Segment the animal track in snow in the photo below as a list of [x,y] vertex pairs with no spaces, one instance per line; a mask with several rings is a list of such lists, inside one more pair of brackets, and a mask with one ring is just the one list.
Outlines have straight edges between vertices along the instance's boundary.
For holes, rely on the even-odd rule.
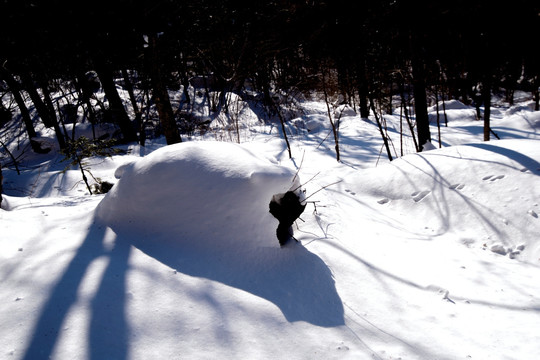
[[449,189],[456,190],[461,190],[466,186],[463,184],[461,184],[457,183],[459,184],[454,184],[450,186],[449,185]]
[[494,181],[502,179],[506,176],[504,175],[499,175],[495,176],[493,175],[489,175],[482,178],[482,180],[487,181]]
[[348,189],[344,190],[348,193],[349,193],[354,196],[355,194],[356,196],[356,193]]
[[390,199],[386,198],[384,198],[377,201],[377,202],[382,205],[382,204],[386,204],[386,203],[390,202]]
[[417,202],[421,201],[423,199],[431,193],[430,191],[416,191],[418,192],[413,192],[411,195],[414,201]]

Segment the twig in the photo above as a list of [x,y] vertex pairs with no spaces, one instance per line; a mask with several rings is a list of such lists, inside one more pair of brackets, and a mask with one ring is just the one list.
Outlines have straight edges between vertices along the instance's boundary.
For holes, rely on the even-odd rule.
[[308,183],[312,181],[314,178],[320,174],[320,172],[317,172],[315,175],[306,182],[300,185],[299,186],[292,190],[292,192],[294,192],[300,188],[304,186]]
[[303,202],[306,202],[310,197],[314,196],[314,195],[322,190],[326,189],[328,187],[339,183],[343,181],[344,180],[340,180],[333,183],[328,184],[322,187],[318,190],[313,193],[309,196],[304,199]]
[[296,172],[294,177],[293,178],[292,182],[293,184],[296,179],[300,170],[301,170],[303,163],[305,154],[305,150],[304,150],[301,161],[300,166],[298,168],[297,172]]
[[318,145],[316,149],[318,149],[326,140],[330,135],[331,134],[333,133],[331,129],[328,134],[326,136]]

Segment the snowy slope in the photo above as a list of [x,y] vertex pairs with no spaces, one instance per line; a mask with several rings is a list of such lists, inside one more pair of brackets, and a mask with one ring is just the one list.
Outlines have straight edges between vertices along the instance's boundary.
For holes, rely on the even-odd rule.
[[[447,110],[452,116],[448,127],[441,128],[444,148],[417,154],[409,154],[390,162],[385,157],[376,124],[347,113],[340,123],[342,162],[336,162],[329,128],[314,105],[313,113],[290,124],[293,159],[289,160],[282,139],[273,126],[250,126],[248,142],[238,145],[197,140],[165,148],[159,140],[145,149],[132,145],[131,154],[91,160],[92,172],[104,179],[119,183],[109,195],[86,196],[76,168],[59,174],[64,165],[53,154],[30,160],[19,177],[12,168],[4,169],[6,200],[0,213],[0,320],[0,359],[237,359],[535,359],[540,357],[540,176],[540,114],[525,107],[496,111],[492,127],[504,140],[481,143],[482,123],[463,116],[474,110],[455,103]],[[308,198],[306,210],[294,228],[297,240],[280,248],[274,233],[277,221],[267,213],[271,194],[288,190],[297,171]],[[387,115],[396,153],[400,151],[395,129],[399,129],[399,115]],[[403,145],[411,149],[411,139],[407,136]]]

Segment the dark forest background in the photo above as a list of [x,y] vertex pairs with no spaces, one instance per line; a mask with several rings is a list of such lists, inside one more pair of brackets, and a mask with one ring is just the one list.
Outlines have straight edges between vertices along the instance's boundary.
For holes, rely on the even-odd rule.
[[[167,90],[186,90],[191,83],[219,95],[208,105],[211,112],[227,111],[226,93],[234,92],[247,100],[259,102],[270,116],[281,115],[282,98],[275,93],[318,93],[339,98],[339,102],[351,105],[365,118],[376,108],[391,108],[390,96],[397,95],[414,106],[414,124],[420,146],[430,139],[427,105],[434,99],[458,99],[464,103],[484,106],[485,140],[489,140],[489,104],[493,93],[502,94],[510,104],[517,89],[533,93],[538,111],[540,76],[540,61],[538,49],[540,2],[520,0],[505,3],[486,1],[442,1],[424,2],[402,1],[278,1],[254,2],[227,0],[174,1],[170,0],[138,1],[130,0],[85,2],[0,0],[0,96],[8,94],[14,99],[12,109],[2,105],[0,123],[5,123],[17,106],[30,138],[35,137],[34,122],[24,105],[31,99],[41,122],[55,129],[60,147],[65,148],[69,139],[61,128],[64,114],[50,95],[68,87],[78,94],[75,107],[86,106],[90,121],[113,121],[120,127],[122,141],[144,143],[145,132],[141,130],[145,115],[135,95],[130,97],[133,111],[128,114],[116,90],[118,84],[133,94],[133,88],[144,90],[157,109],[162,130],[169,144],[181,141],[182,129],[179,112],[171,107]],[[105,92],[109,103],[101,113],[90,100],[99,87]],[[182,110],[182,121],[188,121],[190,94],[184,91],[186,105]],[[39,144],[33,143],[33,151],[41,151]]]

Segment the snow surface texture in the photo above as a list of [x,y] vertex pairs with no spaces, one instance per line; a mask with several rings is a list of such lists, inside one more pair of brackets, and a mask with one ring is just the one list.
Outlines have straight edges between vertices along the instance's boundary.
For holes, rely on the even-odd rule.
[[[400,113],[384,115],[395,150],[410,153],[390,162],[381,155],[382,142],[374,119],[362,119],[347,110],[340,119],[341,162],[336,162],[325,103],[304,102],[305,115],[288,124],[294,159],[289,159],[277,124],[246,126],[240,138],[250,140],[240,146],[199,140],[164,148],[162,139],[149,141],[146,147],[130,146],[131,154],[87,161],[94,175],[117,184],[108,195],[86,196],[78,168],[60,172],[64,166],[55,153],[22,157],[20,177],[12,167],[3,167],[5,198],[0,211],[0,359],[123,359],[470,359],[540,359],[540,142],[540,112],[532,111],[526,98],[514,107],[494,107],[492,128],[503,140],[482,143],[482,122],[475,120],[475,109],[456,102],[447,105],[449,127],[441,127],[442,148],[415,154],[410,136],[399,142]],[[277,222],[267,211],[271,195],[287,191],[298,168],[309,203],[294,229],[297,240],[280,249],[275,233]],[[54,135],[41,128],[40,137],[54,139]],[[435,123],[431,145],[438,146]],[[226,137],[210,133],[203,140]]]

